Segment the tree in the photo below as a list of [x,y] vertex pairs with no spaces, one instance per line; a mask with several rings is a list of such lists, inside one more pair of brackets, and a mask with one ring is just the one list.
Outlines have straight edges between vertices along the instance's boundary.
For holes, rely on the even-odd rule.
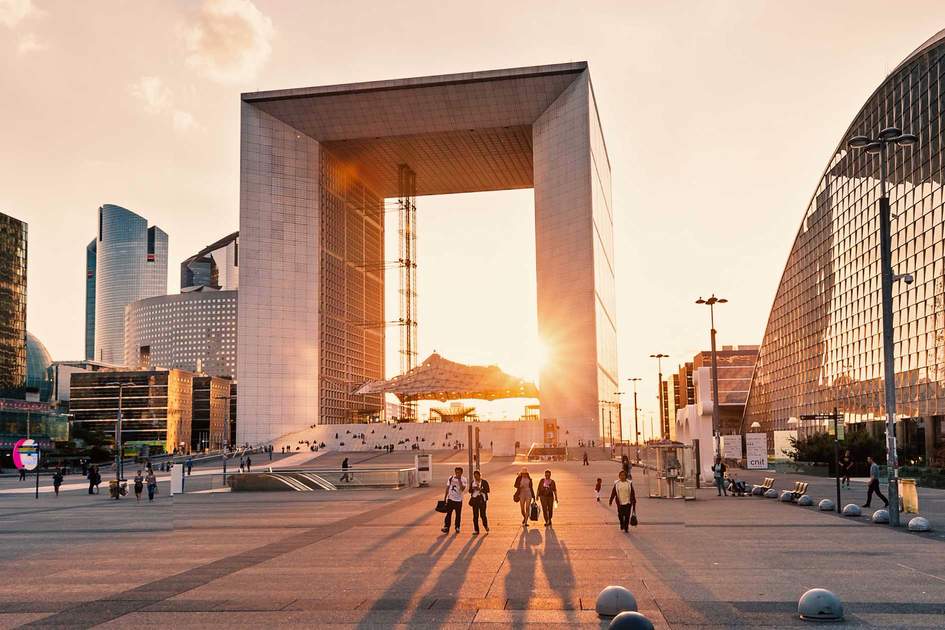
[[[865,428],[854,428],[848,424],[845,439],[840,442],[840,452],[841,458],[848,449],[854,463],[853,476],[865,476],[867,472],[866,458],[871,455],[878,464],[885,464],[885,443],[883,438],[874,436]],[[789,438],[793,450],[786,453],[795,462],[812,462],[826,464],[830,467],[830,475],[835,474],[833,469],[834,457],[834,437],[826,432],[819,432],[804,438]]]

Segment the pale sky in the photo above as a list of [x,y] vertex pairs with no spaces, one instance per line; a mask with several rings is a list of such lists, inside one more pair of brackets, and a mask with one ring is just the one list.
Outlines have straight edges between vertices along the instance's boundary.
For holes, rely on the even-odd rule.
[[[238,227],[239,92],[588,60],[613,169],[618,303],[620,377],[642,376],[640,407],[656,411],[656,365],[647,355],[663,351],[672,366],[708,346],[708,313],[691,302],[712,291],[732,301],[718,310],[719,344],[760,343],[777,284],[804,209],[841,134],[870,93],[905,56],[945,25],[945,3],[939,1],[670,1],[628,2],[391,1],[295,2],[268,0],[146,1],[0,0],[0,120],[4,120],[0,156],[0,211],[29,222],[28,326],[58,359],[80,359],[84,348],[84,248],[94,235],[97,206],[113,202],[140,213],[170,234],[169,292],[177,292],[179,261]],[[455,360],[498,364],[514,374],[533,376],[536,332],[532,193],[515,192],[419,199],[420,358],[434,349]],[[388,302],[388,318],[396,318],[396,302]]]

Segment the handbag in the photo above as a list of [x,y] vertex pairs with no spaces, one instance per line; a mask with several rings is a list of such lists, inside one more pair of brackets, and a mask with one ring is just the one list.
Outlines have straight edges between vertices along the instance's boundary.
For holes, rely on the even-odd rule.
[[448,511],[447,504],[446,500],[438,500],[436,504],[435,511],[441,513],[445,513]]
[[538,504],[533,500],[531,504],[529,517],[531,521],[537,521],[539,517],[539,513]]
[[520,494],[518,490],[517,489],[513,496],[513,501],[514,503],[518,503],[520,500]]
[[635,505],[633,505],[629,522],[630,526],[636,527],[638,524],[638,520],[635,511]]

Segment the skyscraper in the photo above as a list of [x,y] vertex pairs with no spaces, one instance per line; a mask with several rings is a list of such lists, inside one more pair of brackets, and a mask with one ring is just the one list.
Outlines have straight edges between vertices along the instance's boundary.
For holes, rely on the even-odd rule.
[[97,239],[93,239],[87,247],[86,258],[86,301],[85,324],[85,359],[92,360],[95,354],[95,303]]
[[99,230],[96,243],[94,325],[94,360],[110,363],[122,363],[124,356],[124,329],[125,307],[139,299],[167,294],[167,265],[168,235],[155,226],[149,228],[146,219],[122,207],[106,204],[99,208]]
[[27,224],[12,217],[0,213],[0,396],[12,396],[22,392],[26,377],[26,294],[27,272]]
[[239,232],[235,232],[209,245],[181,263],[181,279],[180,284],[182,293],[204,287],[220,290],[238,290],[238,258]]

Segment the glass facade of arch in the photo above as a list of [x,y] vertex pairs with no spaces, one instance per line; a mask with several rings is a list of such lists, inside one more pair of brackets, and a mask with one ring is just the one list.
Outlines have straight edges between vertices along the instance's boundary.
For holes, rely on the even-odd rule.
[[795,429],[799,420],[802,430],[823,430],[800,419],[800,415],[829,412],[836,406],[850,430],[869,430],[880,436],[884,431],[883,369],[878,202],[880,194],[879,159],[864,152],[847,150],[846,139],[860,133],[874,138],[880,130],[891,125],[919,135],[918,147],[890,149],[887,182],[892,209],[892,263],[896,274],[912,273],[914,283],[896,282],[893,295],[897,405],[897,426],[902,464],[942,463],[945,447],[942,438],[945,415],[945,200],[943,193],[945,155],[942,151],[942,111],[945,35],[939,34],[911,55],[875,91],[844,134],[808,206],[791,251],[769,317],[745,413],[744,426],[756,421],[769,433],[769,448],[773,443],[773,431]]

